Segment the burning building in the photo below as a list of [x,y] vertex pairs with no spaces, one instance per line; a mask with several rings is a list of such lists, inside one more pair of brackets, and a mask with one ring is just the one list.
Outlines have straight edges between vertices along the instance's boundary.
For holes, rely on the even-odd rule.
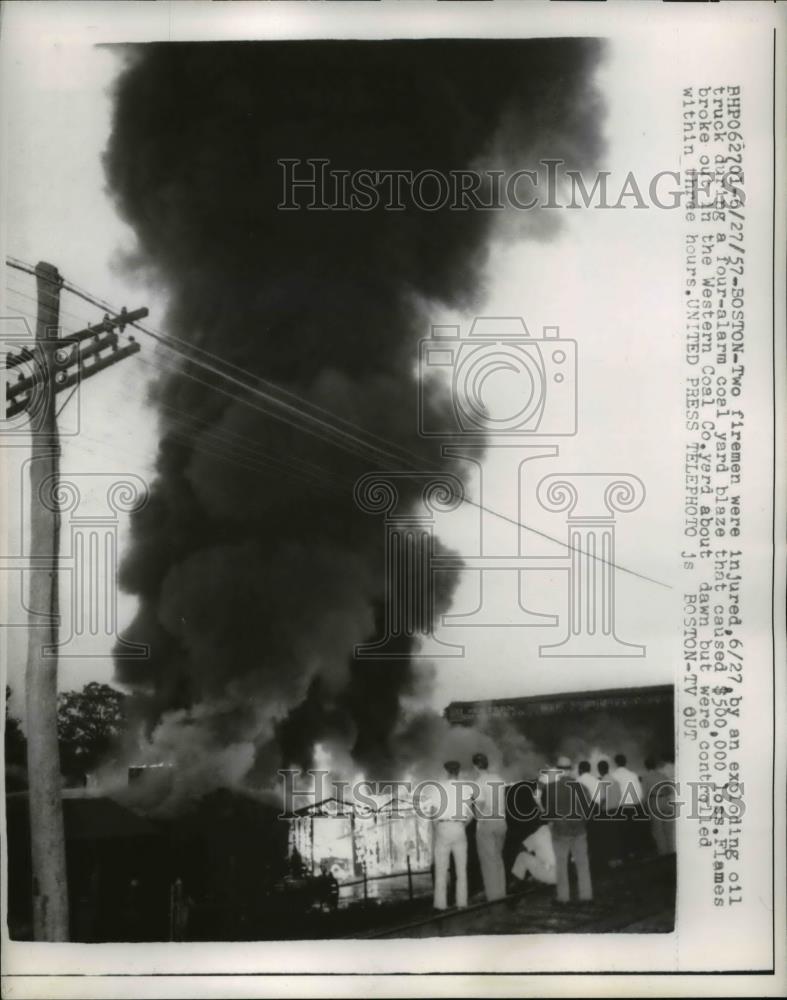
[[385,870],[399,872],[410,869],[420,871],[430,868],[432,861],[432,833],[430,823],[411,803],[400,799],[392,798],[389,802],[382,805],[376,813],[375,834],[377,857],[377,871],[381,873]]
[[373,809],[332,797],[298,810],[290,821],[289,854],[309,874],[318,875],[324,865],[340,883],[358,879],[425,871],[430,868],[432,861],[432,842],[430,822],[406,800],[392,798]]

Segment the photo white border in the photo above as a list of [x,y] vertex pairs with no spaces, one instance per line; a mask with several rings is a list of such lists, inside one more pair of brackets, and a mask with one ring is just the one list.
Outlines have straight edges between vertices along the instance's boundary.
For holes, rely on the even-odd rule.
[[[655,974],[654,964],[666,973],[675,962],[673,935],[535,935],[340,943],[336,941],[114,945],[11,943],[3,926],[3,995],[8,997],[169,996],[369,996],[450,996],[588,995],[667,996],[781,995],[785,982],[785,864],[784,741],[776,740],[774,805],[776,921],[776,975]],[[784,426],[785,374],[785,130],[785,7],[767,4],[721,5],[628,4],[462,3],[385,2],[381,3],[210,3],[176,0],[155,3],[115,2],[25,4],[15,0],[3,6],[0,45],[4,73],[11,71],[14,55],[31,45],[255,38],[553,37],[591,35],[631,39],[660,30],[776,30],[779,43],[775,85],[777,134],[774,257],[777,426]],[[780,546],[775,552],[774,610],[776,671],[775,732],[785,732],[784,615],[785,576],[779,527]],[[783,472],[777,486],[774,525],[785,524],[784,436],[777,442],[776,468]],[[528,960],[551,972],[521,974]],[[571,974],[583,955],[591,972]],[[474,974],[472,965],[486,966],[488,974]],[[354,975],[345,975],[350,960]]]

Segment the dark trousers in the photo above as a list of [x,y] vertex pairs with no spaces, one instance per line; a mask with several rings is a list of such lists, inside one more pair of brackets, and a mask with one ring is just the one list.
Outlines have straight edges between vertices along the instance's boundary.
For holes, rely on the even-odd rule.
[[597,855],[599,864],[603,867],[607,867],[612,863],[620,861],[622,856],[622,833],[624,821],[614,815],[602,815],[593,821],[598,847]]
[[621,840],[622,856],[628,856],[635,855],[646,852],[650,841],[650,828],[647,816],[642,807],[634,805],[625,805],[620,808],[620,813],[623,818],[621,824]]
[[603,870],[607,867],[606,844],[604,837],[604,830],[602,822],[597,816],[588,821],[587,826],[588,849],[591,873],[594,878],[601,874]]

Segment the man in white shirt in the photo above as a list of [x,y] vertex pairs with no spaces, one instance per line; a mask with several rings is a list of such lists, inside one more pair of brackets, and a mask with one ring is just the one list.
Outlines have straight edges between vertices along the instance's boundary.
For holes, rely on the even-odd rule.
[[598,802],[600,798],[599,781],[597,777],[592,774],[590,762],[585,759],[578,764],[578,781],[586,788],[590,802],[594,804]]
[[652,757],[644,761],[645,771],[642,782],[643,788],[643,800],[650,819],[650,831],[659,855],[667,855],[675,853],[674,806],[674,785]]
[[620,790],[621,794],[620,814],[623,818],[621,829],[623,852],[630,857],[637,854],[642,844],[642,837],[641,833],[645,816],[642,805],[643,799],[642,786],[638,775],[627,767],[627,759],[624,754],[620,753],[614,757],[616,767],[611,776]]
[[613,778],[620,788],[621,794],[621,804],[625,806],[640,805],[642,801],[642,787],[638,775],[627,767],[627,757],[622,753],[615,756],[615,769],[612,773]]
[[469,783],[459,780],[460,763],[456,761],[449,761],[444,764],[446,777],[437,788],[439,799],[433,809],[434,843],[434,891],[433,904],[435,909],[447,910],[447,887],[450,858],[453,857],[456,875],[456,907],[462,908],[467,906],[467,850],[466,827],[472,817],[472,810],[470,802],[471,790]]
[[490,902],[504,897],[506,893],[506,882],[503,852],[507,830],[505,811],[504,781],[497,773],[489,771],[489,763],[486,754],[480,752],[472,756],[478,790],[474,803],[476,818],[476,843],[486,899]]

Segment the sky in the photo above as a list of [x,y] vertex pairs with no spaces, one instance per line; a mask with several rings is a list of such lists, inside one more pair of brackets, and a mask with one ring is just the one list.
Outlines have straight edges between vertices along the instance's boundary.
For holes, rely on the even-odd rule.
[[[680,411],[669,369],[680,347],[680,249],[679,212],[624,210],[563,212],[561,233],[549,243],[518,240],[519,218],[509,218],[491,254],[485,315],[522,316],[535,340],[544,326],[560,326],[560,335],[578,344],[579,434],[559,441],[560,456],[528,464],[523,511],[517,511],[507,452],[491,449],[483,469],[485,505],[511,516],[520,517],[557,542],[523,531],[522,548],[530,555],[560,555],[566,530],[561,514],[545,514],[534,501],[535,484],[546,473],[630,473],[642,479],[648,496],[639,511],[618,518],[617,562],[633,572],[617,575],[617,632],[622,639],[647,645],[647,656],[625,660],[540,658],[538,645],[559,641],[559,629],[515,627],[504,615],[516,577],[508,573],[486,579],[487,597],[503,616],[494,627],[441,627],[443,640],[465,646],[464,656],[437,662],[432,703],[441,710],[448,701],[666,682],[674,675],[661,624],[674,602],[675,551],[659,542],[675,528],[676,464],[652,445]],[[123,53],[103,46],[43,43],[15,49],[5,68],[6,196],[5,252],[29,262],[45,259],[57,265],[69,280],[117,306],[148,306],[153,329],[163,322],[166,291],[134,282],[121,261],[134,245],[133,234],[116,213],[105,188],[101,162],[110,127],[112,85]],[[141,337],[142,352],[85,384],[62,418],[62,426],[79,429],[63,437],[63,472],[78,478],[85,500],[100,508],[108,476],[130,475],[151,481],[156,443],[156,417],[145,396],[159,360],[152,343]],[[635,47],[613,43],[599,79],[607,101],[605,168],[613,170],[612,191],[630,169],[646,183],[658,171],[679,169],[678,89],[667,83],[662,47],[641,38]],[[93,679],[112,680],[111,638],[102,647],[94,641],[61,660],[60,686],[71,689]],[[565,615],[565,574],[541,572],[525,575],[527,601],[532,611]],[[478,544],[477,508],[468,506],[438,522],[439,536],[462,554],[475,554]],[[6,449],[12,540],[22,534],[24,448]],[[24,612],[19,604],[10,608],[9,659],[11,685],[18,691],[25,646]],[[17,318],[31,308],[32,280],[7,269],[3,316]],[[454,601],[454,613],[467,613],[478,600],[479,575],[467,571]],[[65,326],[99,318],[68,294],[63,301]],[[119,628],[133,617],[134,599],[118,595]],[[120,553],[128,540],[128,517],[116,519]],[[434,322],[457,321],[466,330],[474,317],[434,315]],[[690,51],[676,43],[672,60],[690,60]],[[22,600],[10,587],[10,604]],[[653,260],[661,261],[656,281]],[[484,528],[495,531],[494,517]]]
[[[162,292],[134,285],[118,261],[133,245],[133,234],[116,214],[105,189],[101,157],[109,132],[111,109],[110,87],[120,65],[117,52],[94,46],[43,46],[27,48],[25,60],[6,68],[10,79],[6,89],[6,197],[5,252],[31,264],[43,259],[56,265],[68,280],[117,307],[148,307],[152,324],[160,320],[165,308]],[[155,416],[146,402],[148,384],[156,372],[151,341],[140,352],[83,385],[61,415],[63,476],[76,475],[92,513],[101,507],[103,478],[93,486],[91,478],[129,474],[151,481],[157,440]],[[61,689],[80,687],[89,680],[112,680],[111,639],[105,639],[102,650],[91,642],[89,658],[62,658],[59,673]],[[4,317],[32,322],[34,279],[6,267]],[[12,522],[11,539],[21,535],[24,448],[6,449],[3,459],[12,467],[6,479],[9,489],[7,512]],[[65,329],[78,329],[101,318],[100,313],[65,293],[61,303],[61,320]],[[13,690],[22,687],[16,676],[23,669],[27,630],[18,627],[10,635],[9,664]],[[18,586],[9,592],[11,623],[24,622]],[[117,595],[120,628],[132,616],[134,601],[122,593]],[[120,513],[117,519],[118,542],[122,551],[128,531],[128,516]],[[64,531],[62,555],[67,557],[68,533]],[[62,595],[68,605],[68,584]]]

